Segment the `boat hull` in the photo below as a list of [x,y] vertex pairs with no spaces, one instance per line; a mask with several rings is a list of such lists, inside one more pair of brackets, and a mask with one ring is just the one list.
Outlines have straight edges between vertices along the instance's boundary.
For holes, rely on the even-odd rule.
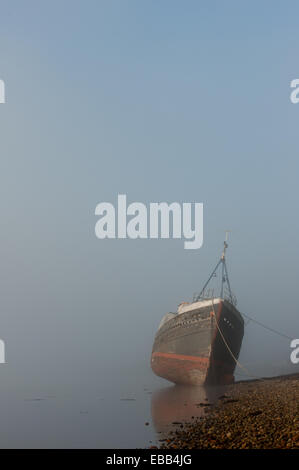
[[151,367],[155,374],[177,384],[200,385],[218,385],[232,383],[234,379],[234,371],[241,347],[244,331],[244,322],[242,316],[234,306],[226,300],[218,299],[218,302],[203,302],[199,308],[175,315],[158,329],[154,342],[151,359]]

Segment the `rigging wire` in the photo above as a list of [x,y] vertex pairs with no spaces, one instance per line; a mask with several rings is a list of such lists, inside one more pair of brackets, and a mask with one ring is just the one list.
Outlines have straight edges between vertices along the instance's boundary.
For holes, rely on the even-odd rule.
[[293,338],[287,335],[272,328],[258,321],[247,315],[243,313],[242,314],[242,315],[251,321],[268,330],[287,339],[292,340]]
[[[216,272],[220,264],[222,264],[222,273],[221,292],[220,297],[223,298],[223,291],[224,283],[227,283],[230,296],[230,302],[234,305],[232,292],[231,291],[226,262],[225,256],[227,247],[228,231],[226,233],[226,239],[224,242],[224,248],[221,257],[216,266],[200,293],[195,299],[196,302],[201,299],[207,286],[212,278],[216,275]],[[254,378],[263,380],[264,378],[253,375],[245,366],[240,363],[231,350],[218,324],[215,312],[213,298],[211,299],[213,310],[213,315],[215,319],[216,325],[217,328],[227,349],[238,366],[242,369],[247,372],[248,376]],[[242,313],[243,316],[247,318],[248,321],[245,324],[246,327],[251,321],[262,327],[267,330],[291,341],[293,338],[284,333],[283,333],[256,320],[248,315]]]

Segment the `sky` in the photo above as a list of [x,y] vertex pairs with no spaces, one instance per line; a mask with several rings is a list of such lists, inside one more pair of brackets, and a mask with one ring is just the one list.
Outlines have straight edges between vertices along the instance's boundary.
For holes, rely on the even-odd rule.
[[[39,383],[41,387],[93,381],[102,374],[110,381],[120,372],[148,368],[154,335],[162,316],[201,289],[221,254],[225,230],[231,230],[227,259],[231,284],[241,311],[295,338],[299,335],[297,291],[298,279],[298,138],[299,106],[290,102],[290,81],[299,77],[297,54],[299,36],[297,20],[299,9],[298,2],[178,1],[91,0],[7,1],[0,0],[0,77],[6,84],[6,103],[0,105],[0,201],[1,221],[0,244],[0,337],[5,341],[7,363],[0,372],[18,383]],[[184,250],[182,240],[98,240],[95,235],[95,206],[104,201],[116,204],[117,194],[126,194],[129,202],[202,202],[204,206],[204,242],[200,250]],[[241,359],[245,363],[289,361],[290,343],[249,323],[246,327]]]

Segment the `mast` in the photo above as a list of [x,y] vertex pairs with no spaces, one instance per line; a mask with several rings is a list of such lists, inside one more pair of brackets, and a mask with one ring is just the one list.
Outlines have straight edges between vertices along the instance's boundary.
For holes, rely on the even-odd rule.
[[203,298],[205,289],[208,285],[213,277],[216,277],[216,272],[221,264],[221,285],[220,298],[223,298],[224,294],[224,284],[227,283],[228,290],[229,294],[229,298],[230,302],[234,305],[234,300],[230,285],[227,268],[226,261],[226,250],[228,247],[228,242],[227,244],[229,231],[227,229],[226,233],[223,250],[221,256],[221,257],[201,291],[195,298],[194,301],[198,301]]

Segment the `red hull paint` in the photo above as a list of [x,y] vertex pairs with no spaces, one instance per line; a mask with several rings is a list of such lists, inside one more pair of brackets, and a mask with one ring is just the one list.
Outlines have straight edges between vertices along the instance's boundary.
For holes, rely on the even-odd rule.
[[236,364],[229,353],[215,325],[220,325],[236,357],[238,356],[243,336],[243,320],[235,308],[226,303],[225,309],[223,301],[219,301],[216,312],[216,321],[212,311],[206,306],[197,312],[183,313],[172,319],[159,329],[156,336],[151,357],[151,367],[155,374],[177,384],[196,385],[208,384],[223,385],[234,382],[234,370]]
[[[155,374],[172,382],[190,385],[202,385],[206,383],[208,372],[210,365],[210,361],[208,357],[196,357],[176,354],[155,352],[152,354],[151,367]],[[234,382],[234,377],[233,373],[223,373],[217,380],[217,384],[230,384]],[[226,365],[218,362],[217,365],[220,366]]]
[[166,353],[155,352],[152,354],[151,365],[152,369],[156,375],[160,376],[172,382],[199,385],[204,383],[209,364],[209,359],[204,357],[196,357]]

